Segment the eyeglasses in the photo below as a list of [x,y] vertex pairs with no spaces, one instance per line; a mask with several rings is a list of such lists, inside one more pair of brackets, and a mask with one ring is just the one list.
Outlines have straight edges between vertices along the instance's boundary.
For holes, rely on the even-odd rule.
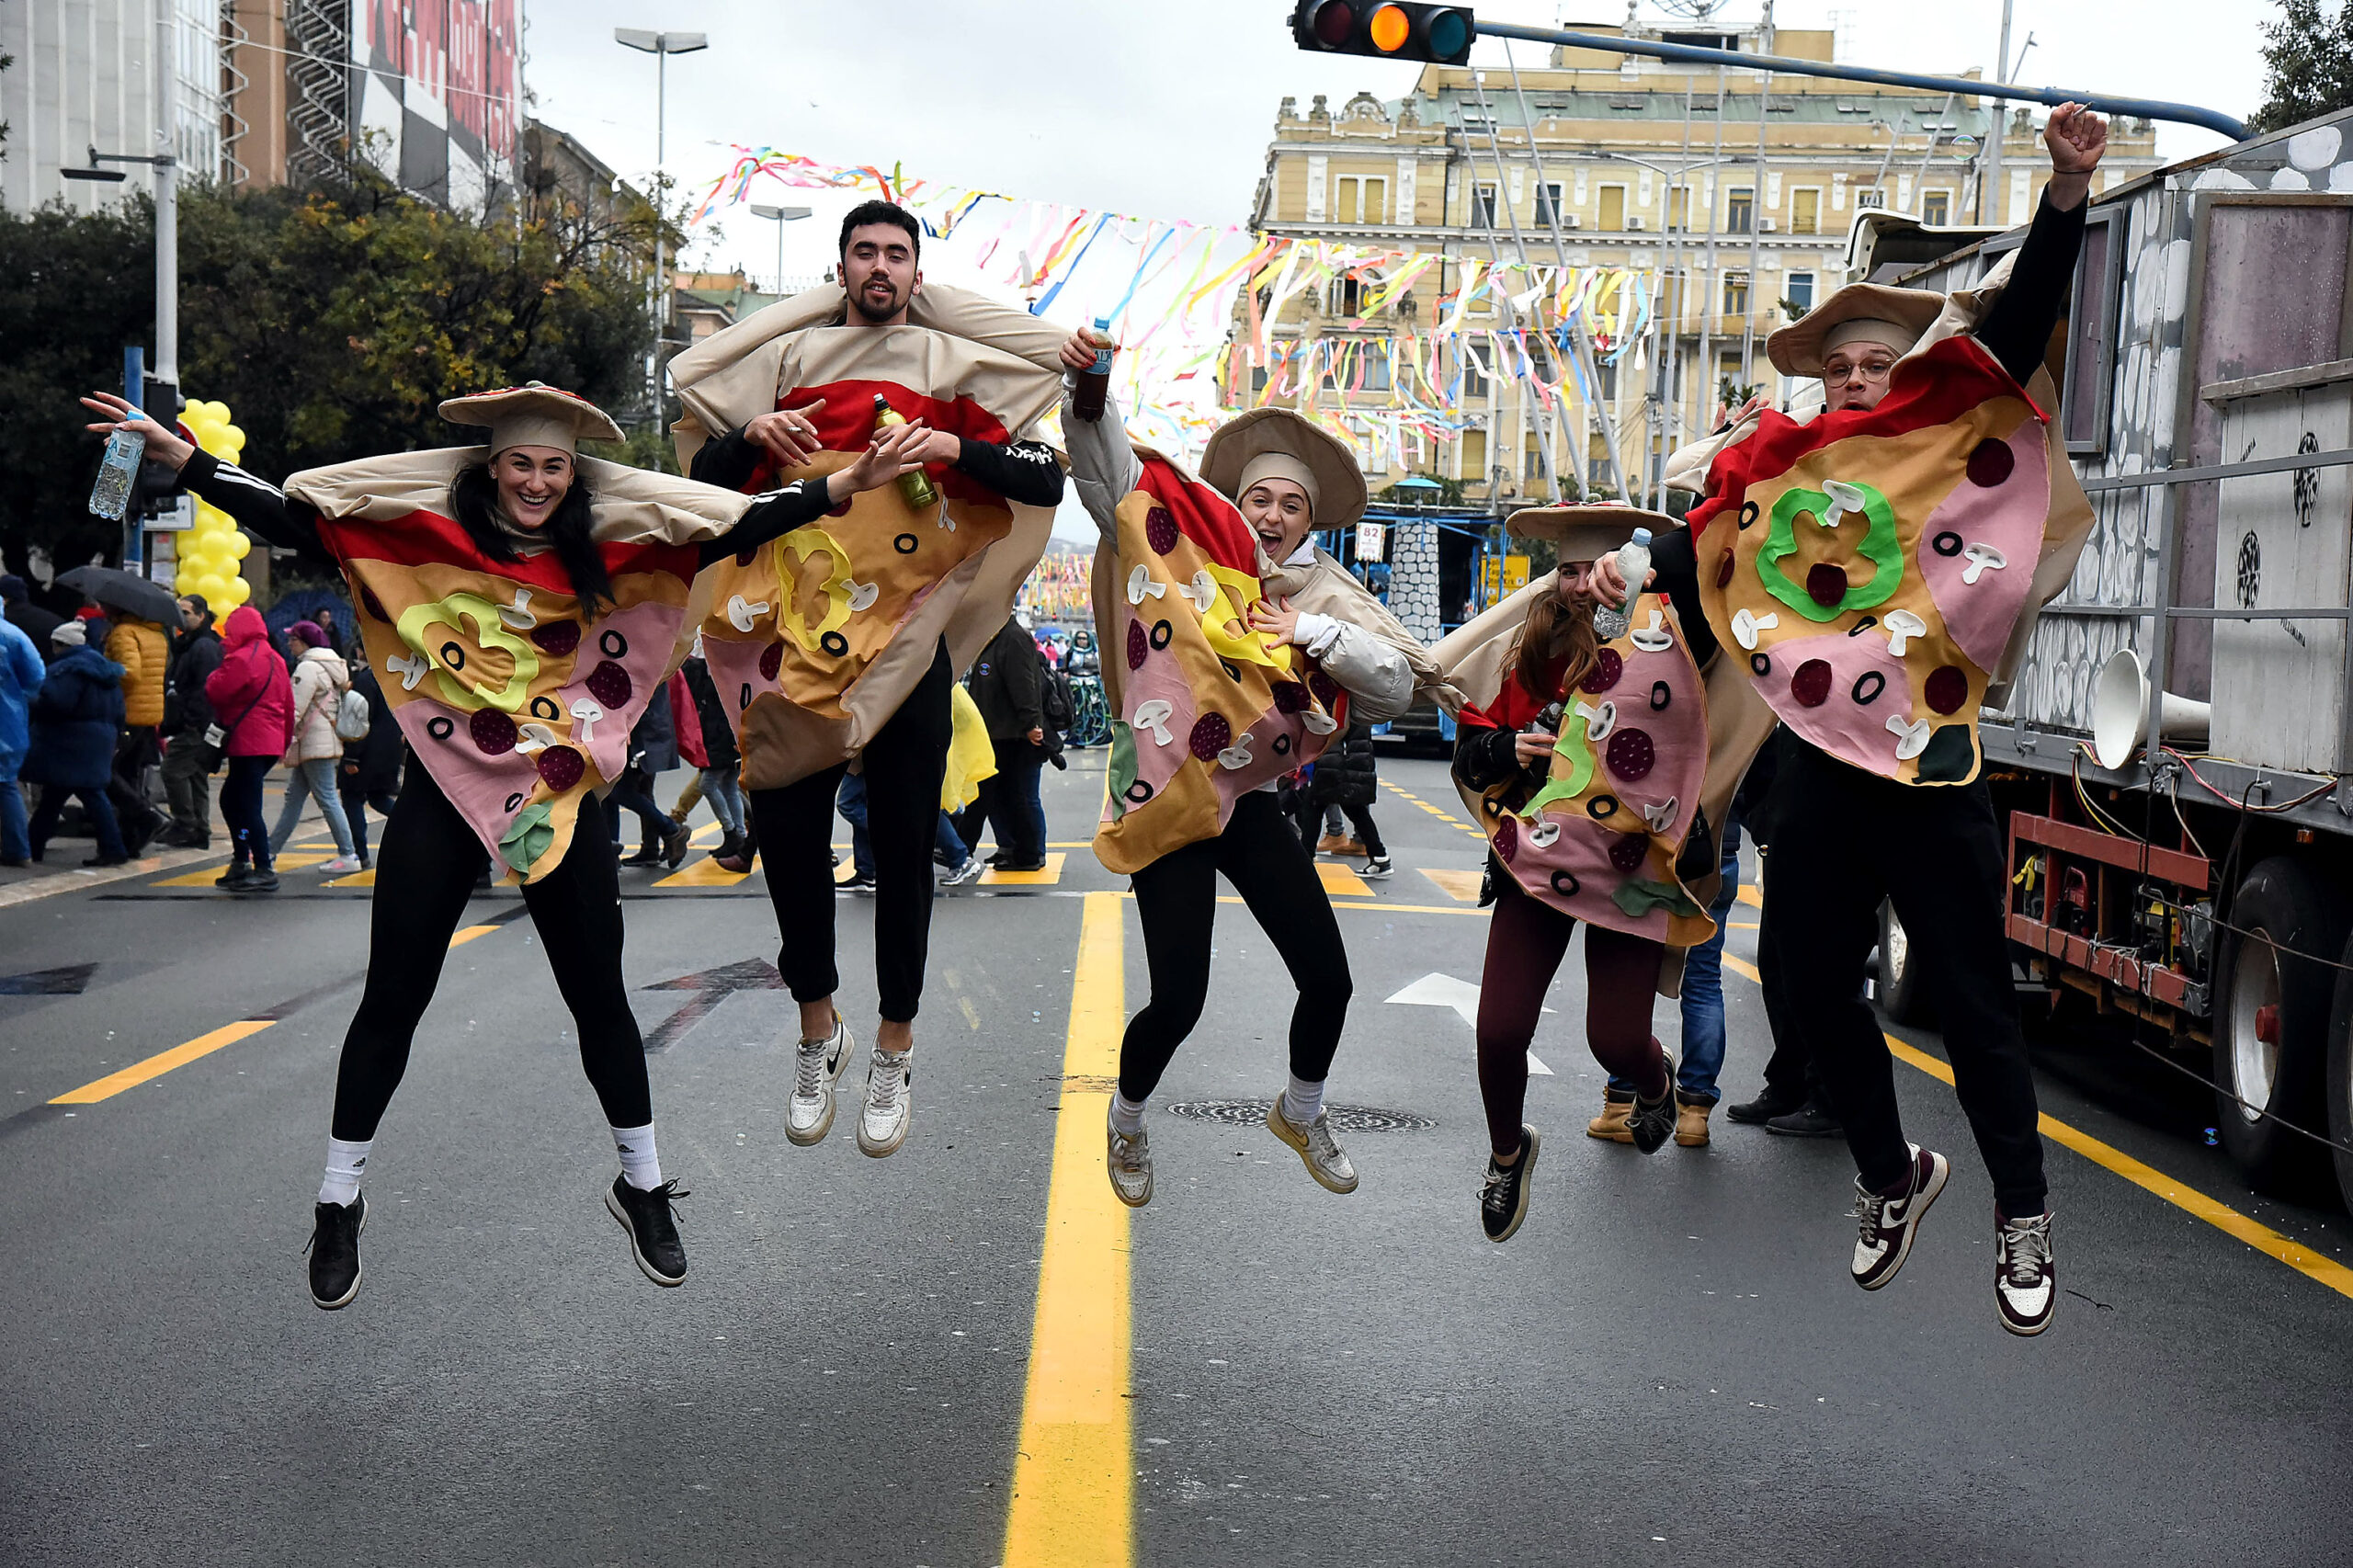
[[1852,381],[1866,382],[1882,382],[1888,381],[1893,368],[1893,361],[1875,359],[1859,364],[1833,363],[1825,365],[1823,379],[1826,386],[1838,386]]

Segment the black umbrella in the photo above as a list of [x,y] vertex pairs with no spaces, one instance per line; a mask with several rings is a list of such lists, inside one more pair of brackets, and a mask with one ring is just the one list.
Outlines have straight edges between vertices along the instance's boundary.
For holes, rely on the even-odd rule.
[[118,569],[86,565],[61,573],[55,580],[106,607],[121,611],[132,617],[171,628],[177,624],[177,599],[167,588],[136,574]]

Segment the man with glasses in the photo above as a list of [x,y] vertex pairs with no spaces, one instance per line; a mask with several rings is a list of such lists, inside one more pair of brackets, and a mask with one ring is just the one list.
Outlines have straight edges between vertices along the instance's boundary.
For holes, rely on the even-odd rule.
[[1783,374],[1821,376],[1826,406],[1810,426],[1747,410],[1721,438],[1669,464],[1709,495],[1690,515],[1711,622],[1746,657],[1757,688],[1790,732],[1781,749],[1768,892],[1793,1027],[1810,1046],[1859,1167],[1853,1278],[1870,1290],[1891,1282],[1951,1169],[1945,1156],[1904,1140],[1890,1054],[1861,986],[1882,899],[1892,899],[1935,988],[1956,1088],[1995,1190],[1996,1315],[2010,1333],[2034,1335],[2049,1325],[2056,1292],[2035,1092],[2014,1000],[2005,922],[2007,859],[1981,768],[1974,716],[1987,690],[2005,685],[2039,603],[2063,585],[2088,525],[2088,508],[2047,423],[2058,405],[2044,363],[2079,251],[2090,180],[2107,142],[2100,118],[2070,104],[2052,112],[2046,134],[2053,171],[2026,238],[2009,265],[1966,295],[1854,284],[1768,341],[1768,353]]

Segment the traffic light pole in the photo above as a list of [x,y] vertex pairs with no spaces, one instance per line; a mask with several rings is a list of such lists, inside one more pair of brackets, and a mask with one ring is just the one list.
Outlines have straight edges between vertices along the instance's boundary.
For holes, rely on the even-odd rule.
[[[2184,104],[2057,88],[2025,88],[1981,79],[1938,76],[1623,37],[1476,20],[1475,33],[1483,37],[1516,39],[1559,46],[1737,68],[1745,71],[1822,77],[2054,106],[2074,102],[2101,112],[2197,126],[2241,142],[2252,133],[2246,123],[2215,110]],[[1997,62],[1995,74],[2000,75],[2006,62]]]

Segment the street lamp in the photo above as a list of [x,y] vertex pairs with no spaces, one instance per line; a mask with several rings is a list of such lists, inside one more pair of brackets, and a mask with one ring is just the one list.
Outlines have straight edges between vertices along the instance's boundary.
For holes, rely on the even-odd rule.
[[666,339],[671,292],[664,271],[663,202],[666,153],[666,59],[669,54],[698,51],[709,47],[706,35],[699,33],[670,33],[616,28],[613,37],[624,47],[655,54],[657,61],[657,165],[654,183],[656,221],[654,233],[654,283],[656,292],[657,339],[648,363],[648,386],[653,422],[658,428],[664,413],[661,392],[662,345]]
[[783,270],[782,267],[784,225],[790,222],[806,219],[812,215],[812,209],[805,207],[783,207],[754,203],[749,209],[756,217],[777,222],[777,269],[778,293],[781,295],[783,289]]

